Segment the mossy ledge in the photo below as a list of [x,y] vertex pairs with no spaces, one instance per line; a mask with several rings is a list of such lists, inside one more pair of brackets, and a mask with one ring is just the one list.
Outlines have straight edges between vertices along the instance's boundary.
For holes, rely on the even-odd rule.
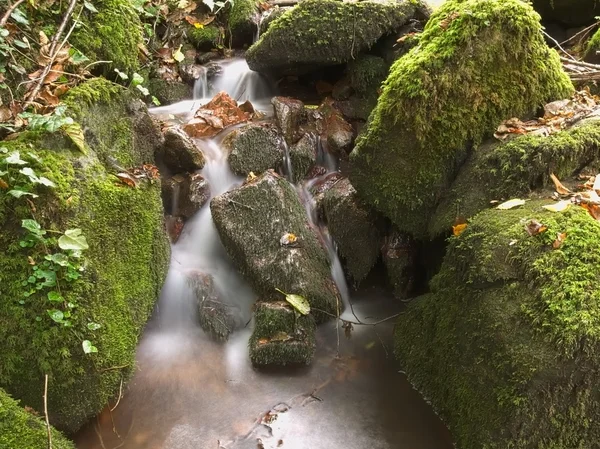
[[[69,93],[69,104],[76,113],[95,108],[96,114],[83,114],[90,131],[86,135],[89,148],[87,156],[77,152],[68,140],[55,135],[25,133],[17,140],[2,142],[2,146],[26,156],[29,152],[43,161],[34,167],[38,173],[53,181],[57,187],[38,191],[40,198],[34,199],[36,220],[46,229],[62,232],[70,228],[81,228],[90,247],[85,253],[86,267],[82,280],[69,291],[62,292],[66,300],[77,304],[71,329],[54,323],[45,311],[50,307],[39,295],[20,304],[23,294],[21,283],[31,270],[27,255],[37,258],[40,254],[31,254],[19,246],[22,219],[33,217],[25,202],[0,193],[0,247],[5,249],[0,264],[0,338],[3,342],[0,348],[0,385],[25,405],[41,411],[44,374],[49,376],[50,420],[58,428],[70,432],[77,430],[87,419],[95,415],[117,394],[122,381],[127,381],[134,368],[136,342],[158,296],[169,261],[169,248],[163,225],[163,211],[158,182],[133,188],[120,184],[112,174],[116,169],[107,158],[111,155],[118,156],[117,162],[129,166],[153,162],[153,154],[138,149],[136,131],[143,118],[135,119],[128,115],[111,116],[121,138],[116,140],[107,121],[113,107],[119,111],[119,100],[109,101],[118,92],[104,82],[86,83]],[[81,342],[85,339],[91,340],[98,349],[98,354],[84,354]],[[92,332],[87,327],[88,322],[98,323],[103,327]],[[94,99],[103,100],[91,105]]]
[[528,4],[519,0],[448,0],[432,16],[423,33],[419,44],[392,66],[376,108],[371,115],[367,130],[359,139],[351,157],[351,181],[363,198],[395,223],[400,230],[422,237],[427,233],[427,224],[441,191],[450,183],[458,167],[464,160],[470,147],[478,144],[495,129],[502,120],[515,116],[528,116],[549,101],[569,96],[574,89],[562,68],[557,53],[546,45],[543,39],[538,15]]
[[[432,281],[432,293],[416,299],[398,321],[395,332],[395,351],[412,383],[428,398],[452,431],[458,448],[521,449],[594,448],[600,439],[600,394],[596,386],[600,368],[600,295],[597,287],[600,277],[597,268],[600,263],[600,223],[594,220],[584,208],[574,206],[562,214],[542,210],[543,201],[531,201],[523,208],[505,211],[495,209],[479,213],[460,237],[452,237],[441,271]],[[524,228],[532,218],[548,227],[545,232],[532,236]],[[558,249],[552,249],[558,233],[566,233],[566,239]]]

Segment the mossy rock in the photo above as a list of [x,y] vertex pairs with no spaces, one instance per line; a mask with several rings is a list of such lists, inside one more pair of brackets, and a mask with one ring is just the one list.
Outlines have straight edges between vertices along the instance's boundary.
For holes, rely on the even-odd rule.
[[299,141],[289,147],[289,156],[292,173],[291,179],[293,183],[297,183],[306,178],[310,171],[314,166],[317,160],[317,137],[312,133],[306,132]]
[[[90,247],[84,252],[85,268],[81,279],[74,284],[62,285],[63,303],[48,303],[46,289],[25,298],[22,282],[33,273],[31,262],[42,263],[45,252],[38,246],[31,249],[20,247],[19,242],[24,235],[20,220],[31,218],[31,211],[26,202],[4,194],[0,194],[0,247],[4,249],[0,265],[0,323],[0,337],[4,343],[0,348],[0,384],[24,405],[42,411],[43,375],[49,374],[50,421],[59,428],[71,432],[76,430],[118,394],[121,383],[129,378],[135,366],[135,351],[138,338],[159,294],[169,261],[169,246],[165,235],[159,182],[141,184],[135,189],[119,183],[113,174],[118,170],[108,157],[115,154],[119,163],[129,166],[153,163],[153,152],[136,147],[135,126],[126,128],[123,124],[131,124],[129,115],[114,115],[112,125],[118,124],[121,139],[114,139],[111,133],[105,134],[107,117],[84,113],[102,104],[90,105],[86,99],[104,98],[105,91],[96,92],[88,85],[89,98],[82,95],[77,100],[73,89],[68,103],[91,129],[87,155],[82,155],[69,141],[58,134],[50,135],[26,133],[16,140],[1,143],[10,151],[17,151],[30,161],[34,170],[57,184],[54,189],[38,188],[39,198],[32,199],[36,219],[43,228],[62,233],[67,229],[80,228]],[[47,314],[48,309],[67,310],[69,302],[75,304],[70,328],[56,323]],[[90,340],[99,352],[85,355],[82,340]],[[101,324],[100,328],[93,331],[86,326],[91,322]],[[115,111],[120,109],[115,99]]]
[[228,30],[230,34],[232,47],[240,47],[252,44],[257,33],[258,27],[258,18],[259,14],[258,5],[258,0],[235,0],[228,14],[227,20]]
[[277,169],[281,166],[284,156],[284,141],[273,126],[264,126],[251,124],[235,130],[228,135],[223,142],[223,146],[229,151],[228,160],[230,167],[234,173],[245,176],[252,172],[257,175],[262,173],[270,169]]
[[132,72],[139,69],[138,51],[143,42],[142,23],[137,13],[133,8],[129,0],[95,0],[94,5],[98,12],[94,12],[84,9],[80,20],[81,26],[74,31],[70,39],[71,44],[92,61],[109,61],[105,73],[112,72],[112,67],[125,72]]
[[547,47],[542,37],[539,17],[528,4],[519,0],[447,0],[432,16],[424,31],[419,44],[392,66],[376,108],[371,115],[367,130],[361,135],[351,156],[350,179],[361,196],[396,224],[399,229],[420,236],[426,235],[428,222],[440,194],[452,180],[458,167],[464,160],[471,145],[477,144],[494,131],[502,120],[516,116],[527,116],[549,101],[569,96],[574,90],[562,67],[557,53]]
[[368,96],[369,94],[376,93],[387,76],[388,72],[388,66],[384,59],[377,56],[368,55],[362,55],[355,60],[348,63],[347,72],[351,85],[355,92],[362,96]]
[[222,44],[223,37],[219,27],[210,25],[212,26],[206,26],[201,28],[189,27],[186,32],[188,39],[198,50],[205,51],[209,51],[217,47]]
[[323,207],[329,231],[337,245],[338,251],[344,261],[347,272],[355,282],[359,283],[365,279],[377,261],[381,252],[382,235],[379,229],[378,217],[371,208],[367,206],[359,199],[355,189],[347,179],[342,179],[326,192],[323,201]]
[[315,335],[316,327],[314,318],[310,315],[301,315],[285,302],[258,302],[255,306],[254,318],[255,322],[255,327],[249,342],[250,358],[253,364],[258,366],[275,365],[283,366],[293,364],[310,364],[313,358],[316,347]]
[[598,51],[600,51],[600,29],[593,34],[593,35],[586,45],[585,49],[584,58],[587,62],[597,64],[600,62],[600,55],[597,54]]
[[[573,206],[564,213],[547,212],[541,207],[546,201],[529,201],[525,207],[511,210],[489,210],[478,214],[460,236],[452,238],[440,272],[432,281],[432,293],[414,300],[398,321],[395,331],[396,353],[411,381],[432,404],[449,426],[459,449],[484,448],[497,449],[593,448],[600,439],[600,395],[597,388],[597,377],[600,373],[598,354],[600,335],[600,294],[598,289],[600,256],[600,222],[594,220],[584,208]],[[525,228],[534,219],[548,228],[545,232],[532,236]],[[561,246],[556,244],[557,234],[567,235]]]
[[175,81],[168,81],[157,78],[151,78],[148,82],[148,89],[151,95],[155,96],[159,101],[161,105],[166,105],[176,103],[185,100],[193,99],[193,88],[188,84]]
[[313,69],[318,66],[329,66],[343,63],[352,59],[375,44],[381,37],[398,29],[425,7],[420,2],[406,0],[377,2],[371,1],[352,3],[331,0],[305,0],[273,21],[268,29],[246,54],[246,58],[251,69],[260,72],[280,72],[292,69],[296,70]]
[[[0,389],[0,447],[8,449],[39,449],[48,447],[48,437],[46,424],[40,416],[37,416],[21,407],[18,402],[11,398],[4,390]],[[51,433],[52,449],[75,449],[75,445],[56,430],[52,428]],[[44,394],[42,389],[40,395]]]
[[577,126],[547,137],[537,136],[521,136],[504,143],[496,142],[487,143],[476,149],[467,162],[461,169],[451,188],[444,193],[429,225],[430,235],[434,237],[449,232],[457,216],[467,219],[489,207],[492,200],[507,200],[511,198],[527,196],[533,190],[552,184],[549,176],[552,172],[561,179],[574,175],[584,167],[600,158],[600,119],[594,118],[583,121]]
[[[332,279],[327,254],[308,220],[305,210],[293,186],[275,173],[269,171],[238,188],[214,198],[210,205],[215,226],[228,253],[258,294],[265,299],[276,298],[280,295],[276,289],[305,297],[314,308],[320,311],[314,313],[319,322],[329,318],[328,314],[336,314],[340,300],[339,293]],[[282,243],[282,238],[287,234],[293,234],[298,240],[292,244]]]
[[541,16],[544,21],[559,23],[569,27],[574,27],[586,25],[594,22],[596,16],[600,15],[600,4],[595,0],[533,0],[533,6]]

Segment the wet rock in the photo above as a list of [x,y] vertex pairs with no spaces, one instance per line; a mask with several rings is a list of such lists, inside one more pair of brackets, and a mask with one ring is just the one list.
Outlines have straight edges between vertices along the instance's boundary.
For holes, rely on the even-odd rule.
[[298,133],[298,129],[303,119],[304,111],[304,105],[301,101],[288,97],[274,97],[271,102],[274,108],[275,120],[289,146],[296,141],[296,137]]
[[272,126],[251,124],[235,130],[230,133],[223,142],[223,146],[229,151],[228,161],[233,172],[239,175],[245,176],[252,172],[257,175],[262,173],[270,169],[276,169],[281,166],[284,156],[284,144],[276,129]]
[[203,168],[205,162],[204,157],[201,151],[194,142],[181,128],[176,126],[168,128],[164,133],[164,145],[158,156],[161,161],[174,173],[193,172]]
[[315,335],[316,328],[314,318],[310,315],[306,316],[297,314],[291,306],[285,302],[258,302],[255,306],[255,327],[249,342],[250,356],[252,363],[259,366],[271,365],[310,364],[316,348]]
[[352,150],[352,146],[354,139],[354,131],[351,125],[345,120],[340,111],[336,108],[332,99],[328,99],[317,109],[323,118],[319,121],[318,126],[321,136],[321,141],[325,151],[338,156],[346,156]]
[[246,54],[250,69],[261,72],[278,72],[303,70],[308,67],[329,66],[343,63],[351,59],[360,52],[368,49],[383,36],[396,30],[421,11],[425,12],[424,5],[409,1],[367,1],[352,3],[329,0],[304,0],[290,11],[272,22],[268,29]]
[[165,223],[166,229],[170,242],[173,244],[177,243],[180,237],[183,230],[185,224],[185,220],[182,217],[167,215],[165,217]]
[[342,179],[336,183],[325,193],[323,201],[323,208],[329,231],[337,245],[338,251],[344,262],[347,272],[357,284],[367,276],[379,257],[380,253],[382,235],[379,230],[378,218],[372,209],[367,206],[359,199],[355,189],[350,183],[348,179]]
[[533,5],[536,10],[542,17],[542,21],[555,22],[570,27],[587,25],[593,23],[596,16],[600,15],[600,5],[594,0],[533,0]]
[[356,120],[367,121],[371,113],[377,104],[377,96],[370,96],[365,98],[355,95],[347,100],[339,101],[335,101],[335,107],[341,112],[345,119],[350,120]]
[[415,271],[417,255],[417,250],[416,243],[411,236],[395,229],[386,237],[383,249],[383,259],[385,266],[388,279],[393,288],[394,296],[399,299],[405,299],[409,297],[415,285]]
[[176,81],[169,81],[158,78],[151,78],[148,82],[148,89],[151,95],[157,98],[162,105],[166,105],[175,103],[192,98],[192,91],[191,86],[185,83]]
[[[303,296],[309,301],[312,307],[335,315],[339,301],[339,293],[331,277],[327,254],[320,242],[316,232],[309,223],[305,210],[293,186],[284,179],[273,172],[269,171],[238,188],[214,198],[210,205],[214,222],[223,244],[232,259],[257,292],[265,298],[277,297],[276,289]],[[285,245],[280,242],[285,234],[292,234],[297,238],[293,245]],[[320,322],[329,317],[325,314],[318,312],[314,315]]]
[[388,64],[381,58],[377,56],[368,55],[361,55],[356,59],[348,63],[347,72],[351,86],[356,93],[361,96],[367,96],[375,94],[387,76],[388,72]]
[[[457,168],[465,161],[473,142],[479,142],[496,129],[504,119],[532,114],[549,101],[568,97],[573,91],[573,85],[563,70],[557,53],[547,46],[540,31],[539,17],[528,4],[519,0],[450,0],[443,3],[432,16],[417,46],[393,65],[368,124],[350,157],[350,179],[361,197],[394,223],[401,230],[422,238],[427,236],[428,223],[440,196],[454,178]],[[527,90],[512,89],[517,85],[528,85]],[[520,17],[518,28],[512,19]],[[487,101],[494,96],[499,101]],[[461,20],[448,20],[460,16]]]
[[194,173],[192,174],[178,174],[170,178],[163,180],[162,187],[162,195],[166,214],[181,217],[187,219],[191,218],[210,198],[210,188],[207,180],[199,174]]
[[218,60],[222,58],[222,55],[217,51],[209,51],[207,52],[199,52],[196,57],[196,62],[203,65],[209,63],[209,62]]
[[188,284],[193,291],[197,301],[198,319],[203,330],[213,338],[219,341],[226,341],[229,337],[236,327],[236,316],[239,311],[235,308],[221,301],[215,288],[213,277],[208,274],[200,272],[189,273],[187,278]]
[[197,64],[186,64],[180,66],[179,71],[181,77],[183,81],[189,84],[194,84],[194,82],[202,77],[207,71],[205,67],[201,65]]
[[292,169],[292,182],[297,183],[306,178],[306,177],[316,162],[317,154],[317,140],[315,135],[311,133],[305,133],[303,137],[296,143],[289,148],[289,153]]
[[[320,218],[324,218],[323,204],[326,193],[336,184],[344,178],[339,172],[333,172],[315,182],[310,188],[310,192],[313,198],[317,215]],[[314,168],[313,171],[314,177],[321,176],[326,173],[326,168],[318,166]]]

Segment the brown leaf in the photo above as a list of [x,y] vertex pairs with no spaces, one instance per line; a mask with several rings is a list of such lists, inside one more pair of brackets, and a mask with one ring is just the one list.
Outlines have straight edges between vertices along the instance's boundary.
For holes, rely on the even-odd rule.
[[55,96],[60,97],[68,92],[71,88],[69,85],[65,84],[60,84],[55,88],[54,93]]
[[9,107],[5,106],[1,106],[0,109],[0,123],[2,122],[6,122],[12,118],[13,114]]
[[595,220],[600,221],[600,205],[582,203],[582,206],[587,209],[590,214]]
[[554,184],[557,192],[562,195],[567,195],[572,194],[572,192],[562,184],[558,178],[552,173],[551,172],[550,177]]
[[460,13],[456,12],[452,12],[451,14],[441,21],[439,25],[442,29],[446,30],[452,23],[453,21],[459,17],[460,17]]
[[190,25],[194,25],[198,24],[202,26],[205,26],[211,23],[215,20],[216,16],[211,16],[205,15],[198,17],[188,15],[184,17],[186,18],[185,19]]
[[566,239],[567,235],[566,233],[557,233],[557,237],[555,241],[553,243],[553,248],[556,249],[560,248],[560,247]]
[[60,101],[57,96],[54,95],[47,86],[38,94],[38,99],[42,100],[43,103],[48,106],[57,106],[60,102]]
[[538,221],[534,219],[532,219],[526,224],[525,228],[526,230],[530,236],[535,236],[547,231],[547,226],[546,226],[542,224]]
[[4,180],[0,178],[0,189],[6,190],[7,188],[8,190],[9,185]]
[[123,172],[116,174],[116,175],[123,184],[133,188],[137,187],[137,182],[133,176],[128,173],[124,172]]

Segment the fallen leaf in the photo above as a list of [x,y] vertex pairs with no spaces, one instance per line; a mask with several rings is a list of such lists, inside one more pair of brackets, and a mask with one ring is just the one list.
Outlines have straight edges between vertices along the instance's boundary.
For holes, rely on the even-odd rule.
[[466,229],[468,225],[466,224],[468,223],[464,223],[460,224],[454,225],[452,227],[454,236],[458,236],[462,234]]
[[173,59],[178,62],[182,62],[185,58],[185,56],[181,51],[182,46],[180,45],[178,49],[174,52],[173,53]]
[[6,190],[7,188],[8,190],[9,185],[4,180],[0,178],[0,189]]
[[85,137],[82,129],[80,123],[74,122],[66,126],[65,124],[62,128],[67,135],[75,145],[79,149],[82,154],[87,155],[87,149],[85,143]]
[[600,221],[600,206],[595,204],[589,204],[583,203],[580,205],[586,209],[587,209],[590,214],[595,220]]
[[562,184],[558,178],[552,173],[551,172],[550,177],[554,184],[557,192],[562,195],[567,195],[572,194],[572,192]]
[[511,199],[497,206],[496,208],[500,210],[507,210],[522,206],[525,204],[525,200],[519,199]]
[[557,233],[557,237],[555,241],[553,243],[553,248],[556,249],[560,248],[560,247],[566,239],[567,235],[566,233]]
[[544,225],[538,221],[534,219],[532,219],[526,224],[525,228],[526,230],[530,236],[535,236],[547,231],[547,226]]
[[0,109],[0,123],[9,121],[12,118],[13,114],[9,107],[5,106],[1,106]]
[[287,233],[282,236],[280,240],[280,244],[283,246],[287,246],[292,245],[297,243],[298,239],[296,235],[292,233]]
[[133,176],[128,173],[124,172],[122,172],[115,175],[122,183],[128,186],[133,188],[137,187],[137,182]]
[[600,174],[596,175],[592,189],[597,193],[600,194]]
[[59,98],[51,92],[48,86],[46,86],[38,95],[38,99],[42,100],[45,105],[53,107],[57,106],[60,102]]
[[572,203],[571,202],[570,200],[564,200],[556,203],[555,204],[547,205],[542,206],[543,208],[552,212],[562,212],[568,209]]
[[250,172],[247,177],[246,180],[246,182],[250,182],[256,179],[258,177],[252,172]]
[[293,306],[296,311],[303,315],[308,315],[310,312],[310,306],[307,300],[303,297],[299,295],[293,294],[289,294],[284,292],[279,289],[275,289],[277,291],[285,296],[288,303]]

